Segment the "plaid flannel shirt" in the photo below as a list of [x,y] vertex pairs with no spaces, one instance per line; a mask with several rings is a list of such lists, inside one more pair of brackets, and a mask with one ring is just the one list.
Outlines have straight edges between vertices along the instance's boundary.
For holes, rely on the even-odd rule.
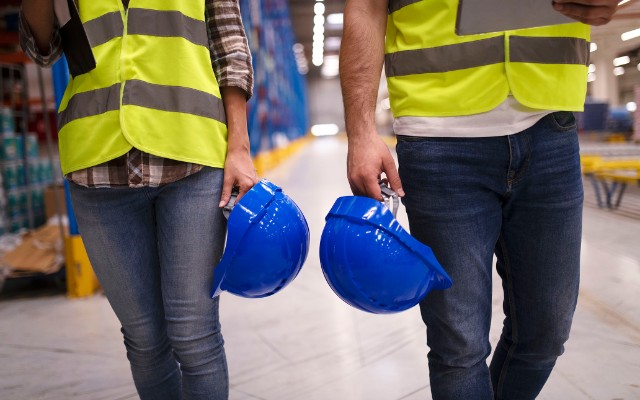
[[[245,91],[247,98],[251,97],[253,88],[253,73],[250,53],[241,17],[238,0],[204,0],[206,4],[206,17],[212,66],[220,87],[237,87]],[[127,154],[101,164],[67,174],[66,178],[70,181],[86,187],[133,187],[158,186],[176,181],[201,170],[201,165],[163,158],[132,148]],[[20,17],[20,41],[24,52],[39,65],[44,67],[52,65],[62,54],[62,47],[59,31],[54,32],[47,54],[43,54],[35,44],[35,40],[25,19]],[[127,7],[128,0],[122,1]]]

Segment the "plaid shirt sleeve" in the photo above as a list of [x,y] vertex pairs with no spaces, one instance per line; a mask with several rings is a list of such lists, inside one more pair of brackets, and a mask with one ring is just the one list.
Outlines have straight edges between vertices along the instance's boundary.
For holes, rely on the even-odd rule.
[[41,67],[48,67],[58,60],[63,52],[62,47],[61,39],[58,29],[55,30],[50,43],[48,54],[42,54],[35,42],[35,39],[23,14],[20,13],[19,28],[20,44],[25,54]]
[[209,42],[212,64],[220,87],[238,87],[246,92],[247,98],[251,97],[253,90],[253,73],[250,50],[242,21],[238,0],[206,0],[207,20],[209,35]]

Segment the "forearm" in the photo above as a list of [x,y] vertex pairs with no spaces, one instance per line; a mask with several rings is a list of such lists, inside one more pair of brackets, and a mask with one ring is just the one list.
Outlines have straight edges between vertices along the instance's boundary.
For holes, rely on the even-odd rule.
[[243,152],[249,153],[250,149],[247,128],[247,118],[246,95],[243,89],[235,87],[221,87],[222,97],[226,112],[228,132],[228,153]]
[[41,52],[46,55],[49,51],[52,37],[55,27],[55,18],[53,4],[53,0],[23,0],[22,5],[22,12],[34,37],[36,44]]
[[348,0],[344,12],[345,23],[340,55],[340,68],[341,82],[345,111],[346,128],[350,139],[356,136],[375,133],[375,110],[380,77],[384,58],[384,41],[387,18],[387,8],[388,2],[384,0]]

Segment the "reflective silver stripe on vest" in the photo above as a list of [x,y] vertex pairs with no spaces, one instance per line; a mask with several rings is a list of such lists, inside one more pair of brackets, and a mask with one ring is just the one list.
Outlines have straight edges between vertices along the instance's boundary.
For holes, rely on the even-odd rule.
[[178,11],[162,11],[132,8],[128,12],[128,34],[137,35],[146,35],[164,37],[181,37],[197,45],[208,47],[208,40],[206,23],[186,16]]
[[439,73],[505,62],[504,47],[504,36],[492,38],[470,42],[423,49],[401,51],[385,55],[385,70],[387,77],[403,76],[408,75],[430,73]]
[[85,30],[92,46],[95,47],[105,43],[112,39],[123,35],[124,26],[120,12],[112,12],[114,13],[109,13],[83,24]]
[[[505,62],[504,45],[504,36],[499,36],[492,38],[470,42],[424,49],[402,51],[385,55],[385,70],[388,77],[400,76],[429,73],[439,73]],[[589,44],[585,39],[560,37],[533,37],[511,36],[509,40],[511,62],[518,62],[548,64],[570,64],[589,65]]]
[[119,110],[120,98],[120,90],[121,86],[119,83],[109,87],[103,88],[87,92],[77,93],[71,98],[65,110],[59,113],[58,118],[58,128],[60,129],[67,124],[77,119],[99,115],[111,111]]
[[417,2],[421,1],[423,0],[389,0],[389,14],[390,14],[402,8]]
[[532,37],[510,36],[510,62],[524,62],[546,64],[571,64],[588,65],[590,54],[588,41],[579,38],[555,37]]
[[130,80],[125,83],[123,101],[123,105],[133,105],[158,110],[181,113],[191,114],[216,120],[226,124],[226,116],[222,100],[208,93],[193,89],[182,87],[168,86],[153,84],[138,80]]

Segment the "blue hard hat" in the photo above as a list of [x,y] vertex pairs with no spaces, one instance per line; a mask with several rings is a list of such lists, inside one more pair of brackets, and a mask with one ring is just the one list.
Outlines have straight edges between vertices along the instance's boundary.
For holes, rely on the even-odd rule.
[[320,260],[325,279],[336,294],[347,303],[360,310],[379,314],[400,312],[416,305],[433,289],[446,289],[452,285],[452,281],[437,260],[431,249],[414,238],[406,232],[395,218],[394,213],[381,202],[367,197],[353,196],[345,196],[337,199],[327,216],[320,244]]
[[297,275],[307,257],[309,245],[309,229],[303,214],[290,197],[283,193],[281,188],[267,180],[263,179],[244,195],[236,205],[234,199],[226,208],[228,219],[228,230],[226,247],[222,259],[213,271],[213,285],[211,297],[215,297],[224,290],[242,297],[255,298],[270,296],[289,284]]

